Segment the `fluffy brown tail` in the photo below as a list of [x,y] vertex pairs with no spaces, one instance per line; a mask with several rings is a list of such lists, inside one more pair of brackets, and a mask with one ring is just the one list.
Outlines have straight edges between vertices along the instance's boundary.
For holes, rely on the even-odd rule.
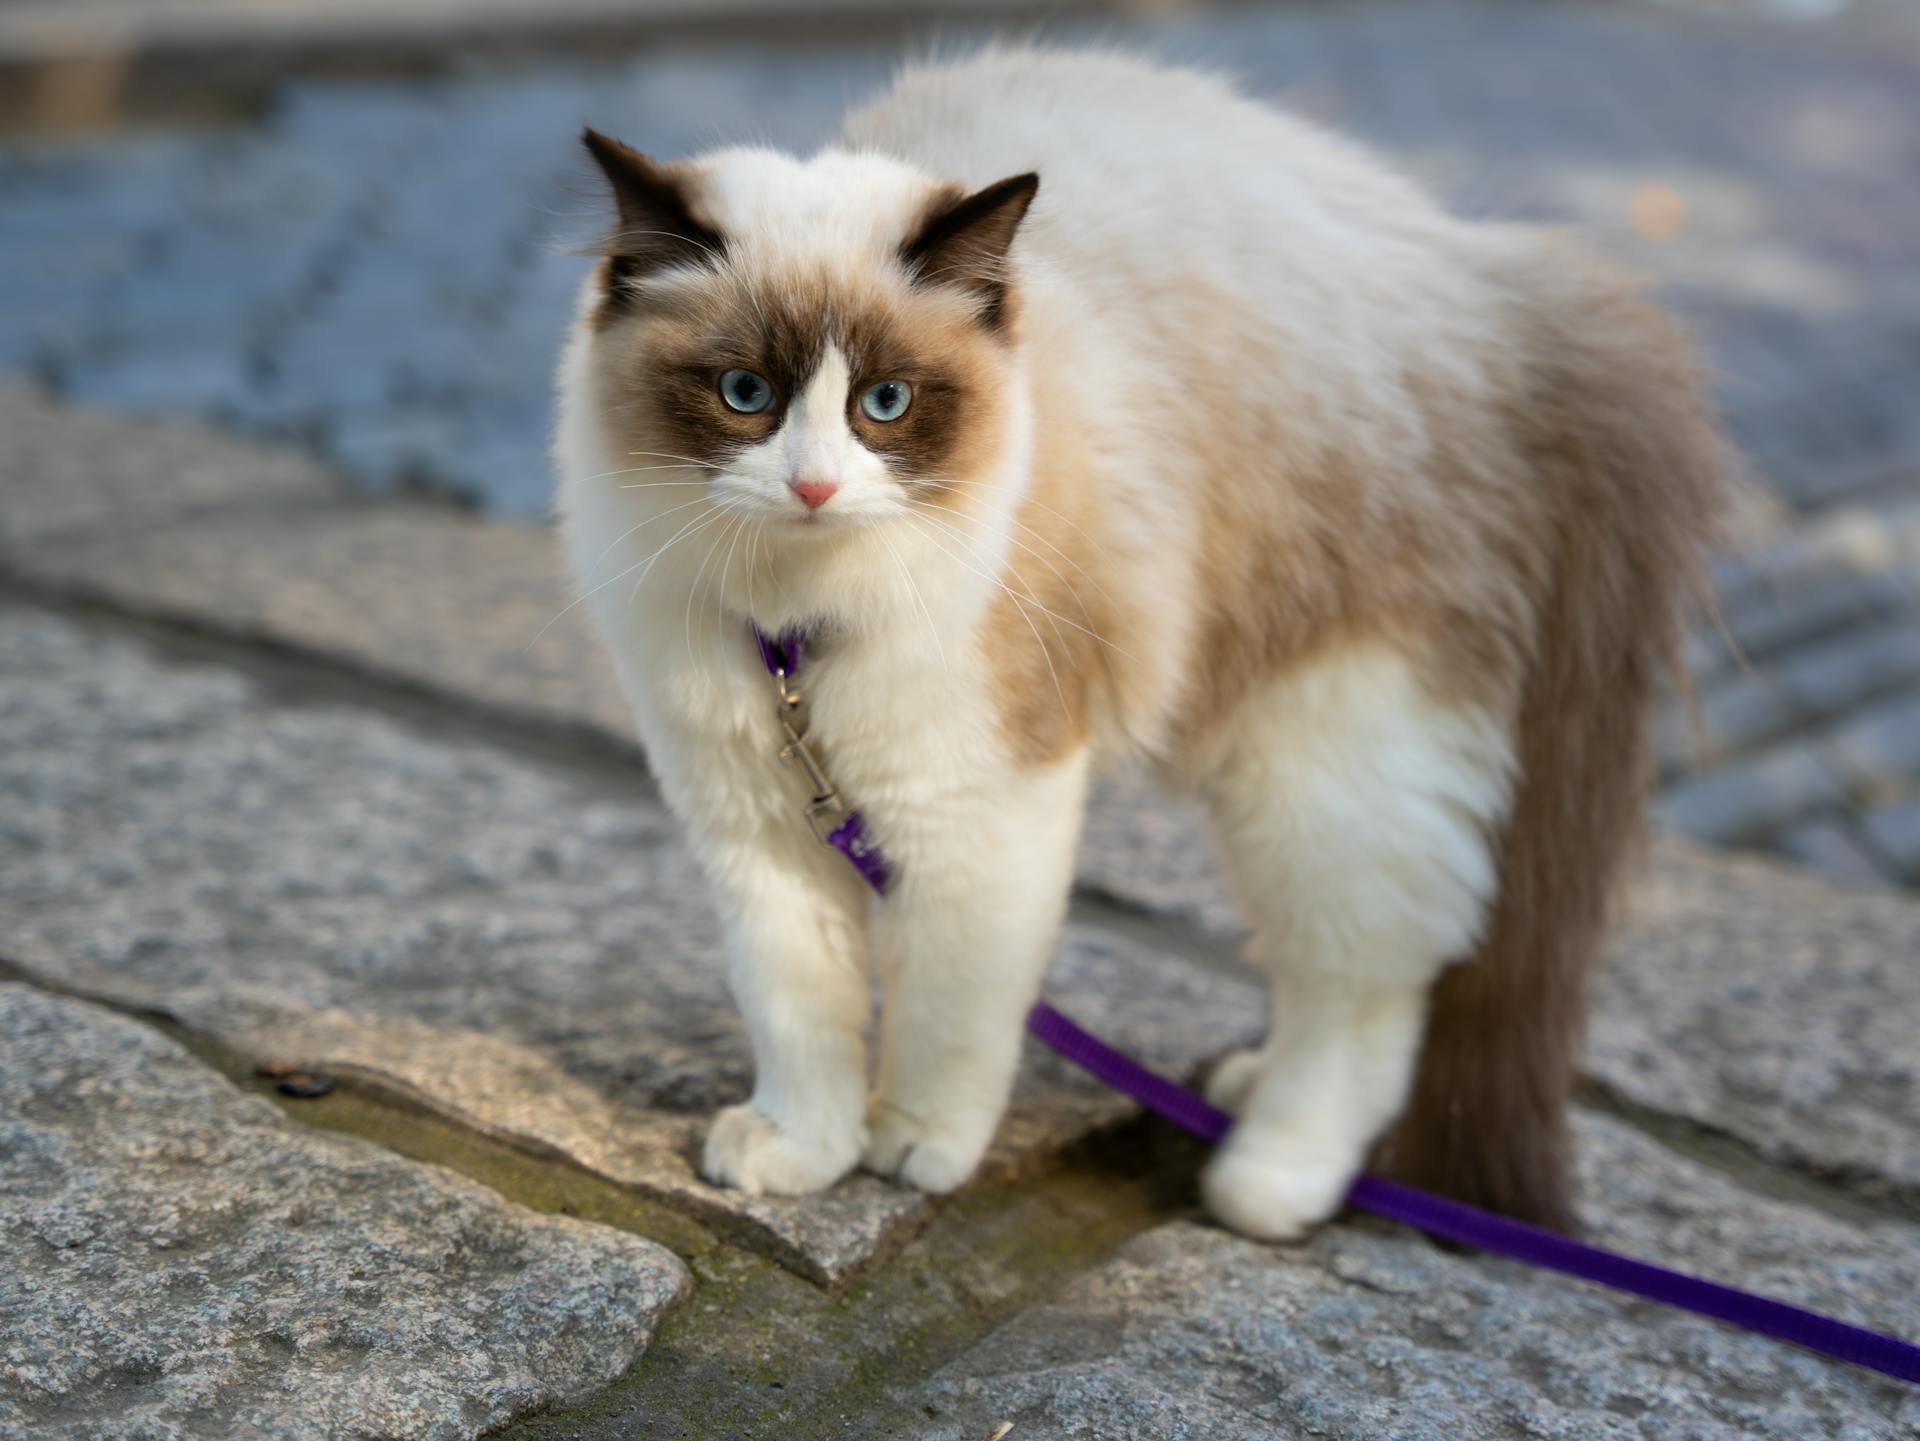
[[1500,891],[1484,942],[1472,960],[1454,966],[1438,981],[1412,1099],[1376,1157],[1376,1166],[1400,1179],[1563,1231],[1574,1227],[1566,1114],[1583,1036],[1586,979],[1600,942],[1614,885],[1639,833],[1649,766],[1649,713],[1658,670],[1676,661],[1680,606],[1701,576],[1701,553],[1717,518],[1724,470],[1721,444],[1701,398],[1689,347],[1665,318],[1614,277],[1555,253],[1522,281],[1529,298],[1520,311],[1531,357],[1514,429],[1541,487],[1560,499],[1557,550],[1519,719],[1520,784],[1501,846]]

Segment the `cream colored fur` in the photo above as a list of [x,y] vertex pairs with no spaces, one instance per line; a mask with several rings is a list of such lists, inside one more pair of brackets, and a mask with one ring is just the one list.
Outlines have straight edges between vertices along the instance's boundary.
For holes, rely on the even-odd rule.
[[[1017,344],[994,356],[998,408],[944,514],[917,505],[848,423],[848,362],[832,347],[774,436],[715,467],[620,422],[632,359],[592,283],[560,377],[560,506],[568,555],[631,698],[656,774],[714,884],[757,1066],[753,1095],[715,1120],[703,1162],[713,1180],[759,1192],[799,1193],[831,1184],[858,1162],[933,1191],[964,1182],[990,1142],[1066,901],[1090,768],[1139,756],[1212,802],[1274,992],[1274,1032],[1264,1051],[1226,1066],[1215,1086],[1245,1117],[1205,1181],[1212,1209],[1245,1232],[1288,1237],[1328,1214],[1407,1094],[1430,983],[1479,940],[1497,877],[1491,848],[1514,789],[1516,708],[1539,576],[1501,573],[1488,554],[1520,551],[1545,529],[1520,466],[1504,453],[1451,491],[1435,396],[1469,433],[1513,394],[1518,322],[1496,276],[1509,257],[1542,253],[1532,236],[1459,224],[1358,151],[1201,76],[1110,55],[1012,50],[913,71],[848,123],[843,145],[802,161],[759,150],[721,150],[687,166],[702,221],[727,239],[726,279],[763,308],[803,305],[805,294],[907,290],[895,254],[943,183],[972,189],[1032,169],[1042,184],[1012,250]],[[801,623],[822,637],[805,677],[821,751],[897,867],[899,884],[877,907],[850,866],[808,832],[798,779],[778,762],[771,690],[747,635],[750,618],[769,631]],[[1056,741],[1023,740],[1001,668],[1021,646],[1043,680],[1018,699],[1069,713]],[[1203,659],[1220,617],[1267,612],[1255,672]],[[1423,596],[1445,596],[1499,639],[1478,669],[1453,659],[1454,622]],[[687,266],[642,287],[658,309],[721,281]],[[874,965],[887,994],[875,1081],[862,1038]],[[811,519],[787,488],[805,472],[842,490]],[[1403,575],[1388,536],[1437,550],[1419,584]],[[1048,439],[1071,433],[1071,463],[1035,470]],[[1264,564],[1291,601],[1236,588]]]

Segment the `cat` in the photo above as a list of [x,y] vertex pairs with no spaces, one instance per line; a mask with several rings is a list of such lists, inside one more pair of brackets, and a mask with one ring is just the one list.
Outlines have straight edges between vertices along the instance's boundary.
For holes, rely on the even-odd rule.
[[[564,550],[632,703],[650,760],[715,892],[756,1070],[751,1097],[713,1119],[701,1166],[712,1181],[758,1193],[808,1193],[864,1166],[933,1193],[964,1183],[992,1139],[1067,902],[1089,776],[1098,764],[1140,760],[1208,805],[1273,998],[1266,1043],[1219,1065],[1208,1092],[1239,1119],[1201,1177],[1208,1209],[1244,1234],[1291,1239],[1332,1214],[1362,1165],[1559,1229],[1573,1225],[1566,1121],[1588,968],[1643,807],[1649,703],[1717,517],[1725,461],[1684,337],[1631,283],[1547,231],[1457,220],[1361,150],[1198,73],[1108,53],[1002,48],[909,70],[811,159],[739,147],[665,164],[589,130],[584,140],[618,207],[561,361],[556,449]],[[808,743],[884,852],[894,880],[883,899],[808,824],[754,632],[805,635]],[[874,1075],[865,1048],[871,964],[886,985]]]

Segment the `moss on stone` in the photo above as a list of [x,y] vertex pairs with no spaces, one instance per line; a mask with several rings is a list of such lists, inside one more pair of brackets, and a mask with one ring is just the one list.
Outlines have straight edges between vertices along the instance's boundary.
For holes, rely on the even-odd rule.
[[517,1441],[589,1441],[642,1434],[690,1438],[778,1436],[784,1441],[837,1437],[893,1419],[906,1426],[918,1416],[903,1399],[913,1386],[1016,1312],[1044,1300],[1070,1278],[1100,1263],[1126,1240],[1188,1207],[1199,1150],[1144,1122],[1077,1152],[1040,1178],[972,1191],[944,1204],[929,1226],[874,1272],[830,1293],[758,1256],[720,1245],[696,1261],[697,1291],[666,1321],[642,1360],[593,1402],[519,1425],[505,1434]]
[[913,1386],[1016,1312],[1046,1300],[1070,1277],[1096,1266],[1132,1236],[1190,1208],[1201,1147],[1156,1122],[1139,1122],[1075,1148],[1039,1174],[970,1191],[940,1205],[930,1224],[889,1258],[839,1289],[828,1290],[666,1207],[558,1157],[528,1153],[368,1084],[347,1080],[319,1098],[285,1097],[228,1048],[160,1016],[143,1017],[243,1088],[265,1095],[307,1125],[360,1138],[416,1160],[452,1169],[535,1211],[567,1215],[644,1235],[679,1253],[697,1278],[693,1294],[668,1315],[642,1359],[592,1401],[519,1424],[501,1434],[519,1441],[594,1441],[646,1434],[689,1438],[773,1436],[789,1441],[845,1436],[852,1427],[925,1419],[904,1400]]

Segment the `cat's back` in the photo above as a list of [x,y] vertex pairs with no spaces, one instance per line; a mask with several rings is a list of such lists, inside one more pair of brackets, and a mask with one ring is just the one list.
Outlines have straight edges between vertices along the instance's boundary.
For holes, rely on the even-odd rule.
[[977,186],[1030,169],[1041,175],[1041,190],[1022,242],[1035,258],[1065,261],[1088,278],[1104,268],[1117,287],[1176,281],[1183,272],[1242,286],[1292,259],[1326,277],[1371,267],[1381,279],[1434,258],[1422,239],[1448,234],[1453,223],[1416,188],[1355,146],[1239,92],[1219,77],[1114,52],[995,47],[963,60],[909,68],[881,99],[848,117],[845,141],[900,156],[939,177]]

